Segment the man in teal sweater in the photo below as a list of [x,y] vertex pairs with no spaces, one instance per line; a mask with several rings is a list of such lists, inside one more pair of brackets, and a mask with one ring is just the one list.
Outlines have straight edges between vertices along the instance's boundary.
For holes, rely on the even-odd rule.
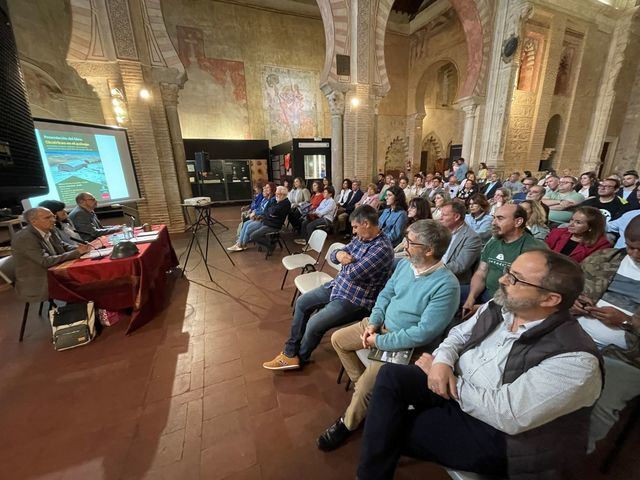
[[435,220],[420,220],[411,225],[406,233],[408,259],[400,262],[378,297],[369,317],[360,322],[336,331],[330,339],[347,373],[355,386],[353,397],[345,413],[318,438],[317,443],[321,450],[328,451],[339,447],[364,419],[377,374],[384,362],[372,361],[366,368],[360,361],[356,353],[359,349],[372,348],[388,351],[414,349],[413,361],[424,351],[430,351],[436,347],[440,336],[450,322],[458,306],[460,289],[457,278],[441,261],[452,238],[448,229]]

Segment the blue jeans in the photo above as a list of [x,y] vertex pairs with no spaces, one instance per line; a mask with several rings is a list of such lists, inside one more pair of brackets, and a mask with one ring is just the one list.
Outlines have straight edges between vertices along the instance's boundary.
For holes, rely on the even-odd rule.
[[257,230],[262,227],[262,222],[257,220],[247,220],[242,226],[238,240],[238,244],[243,247],[244,247],[249,243],[251,234]]
[[[369,310],[355,305],[345,299],[338,299],[330,300],[332,288],[327,288],[326,284],[299,297],[296,302],[290,336],[284,347],[284,354],[289,357],[299,356],[301,362],[307,362],[313,350],[317,347],[325,333],[332,328],[345,325],[361,319],[369,314]],[[316,311],[315,315],[311,316]]]

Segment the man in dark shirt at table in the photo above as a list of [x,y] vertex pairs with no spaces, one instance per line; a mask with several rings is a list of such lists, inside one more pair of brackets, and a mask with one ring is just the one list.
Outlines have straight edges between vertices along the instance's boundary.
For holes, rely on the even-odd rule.
[[121,226],[104,227],[98,219],[94,211],[98,204],[96,199],[90,192],[82,192],[76,196],[76,200],[77,206],[68,214],[81,238],[86,241],[91,241],[103,235],[107,235],[121,230]]

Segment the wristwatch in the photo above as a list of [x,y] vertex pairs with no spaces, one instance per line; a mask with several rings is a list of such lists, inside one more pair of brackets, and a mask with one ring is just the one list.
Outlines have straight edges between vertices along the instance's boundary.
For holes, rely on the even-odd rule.
[[624,320],[621,324],[621,328],[628,331],[633,331],[634,328],[632,322],[629,320]]

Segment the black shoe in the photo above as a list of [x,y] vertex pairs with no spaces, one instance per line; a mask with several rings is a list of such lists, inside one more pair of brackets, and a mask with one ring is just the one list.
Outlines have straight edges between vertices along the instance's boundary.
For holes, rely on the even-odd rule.
[[352,433],[344,424],[342,418],[340,418],[319,436],[316,443],[319,449],[323,451],[331,451],[340,447]]

